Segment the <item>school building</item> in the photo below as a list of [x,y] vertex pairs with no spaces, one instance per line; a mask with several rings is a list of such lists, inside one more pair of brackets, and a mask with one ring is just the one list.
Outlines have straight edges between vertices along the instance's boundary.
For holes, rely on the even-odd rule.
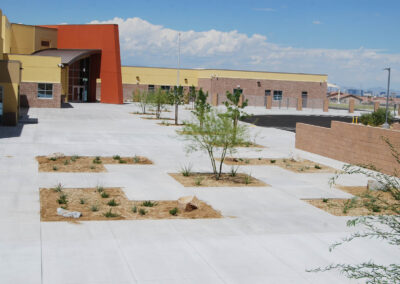
[[[157,68],[126,66],[121,66],[118,25],[49,25],[37,26],[11,23],[0,9],[0,114],[1,124],[14,125],[18,122],[20,108],[40,107],[51,108],[60,108],[65,102],[95,102],[121,104],[126,100],[131,100],[134,90],[153,90],[157,88],[169,89],[177,84],[177,68]],[[327,83],[327,75],[228,70],[208,69],[180,69],[179,84],[187,89],[192,86],[208,91],[213,104],[221,104],[225,99],[226,90],[232,92],[237,88],[249,101],[250,105],[265,105],[269,95],[275,103],[289,98],[303,98],[303,102],[309,99],[326,97]]]

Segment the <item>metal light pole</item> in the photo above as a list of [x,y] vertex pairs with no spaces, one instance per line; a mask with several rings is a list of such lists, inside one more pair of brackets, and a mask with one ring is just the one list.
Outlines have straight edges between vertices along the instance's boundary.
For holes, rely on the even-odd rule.
[[177,76],[177,87],[179,87],[180,83],[179,85],[180,69],[180,38],[181,34],[179,31],[178,36],[178,61]]
[[383,69],[388,71],[388,77],[387,90],[386,103],[385,122],[382,126],[382,128],[389,129],[388,118],[388,104],[389,98],[390,82],[390,77],[391,69],[390,67],[388,68]]

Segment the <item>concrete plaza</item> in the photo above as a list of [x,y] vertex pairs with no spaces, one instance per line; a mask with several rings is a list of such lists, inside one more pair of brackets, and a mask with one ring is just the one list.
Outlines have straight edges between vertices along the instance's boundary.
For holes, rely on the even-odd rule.
[[[335,217],[300,200],[304,198],[351,197],[348,193],[329,187],[328,181],[332,174],[315,173],[307,174],[294,173],[275,166],[241,166],[238,171],[248,173],[272,186],[268,187],[184,188],[166,173],[180,171],[181,166],[192,163],[195,171],[210,171],[211,167],[207,156],[203,153],[185,154],[185,140],[175,133],[176,127],[159,126],[155,120],[144,120],[129,113],[140,109],[135,104],[111,105],[95,104],[72,104],[72,108],[56,109],[30,109],[29,116],[38,119],[38,124],[27,124],[14,128],[0,128],[0,283],[35,283],[86,283],[268,283],[354,283],[335,271],[320,273],[309,273],[304,270],[336,263],[357,263],[371,260],[383,264],[393,263],[398,257],[400,252],[397,248],[375,240],[358,240],[329,252],[328,246],[355,231],[346,226],[347,217]],[[74,223],[66,222],[40,222],[39,187],[54,187],[59,181],[66,187],[93,187],[97,185],[122,187],[129,199],[146,200],[174,200],[182,196],[194,195],[221,211],[224,219],[99,221]],[[107,173],[39,173],[35,156],[49,154],[59,151],[67,155],[120,156],[142,155],[152,160],[155,165],[106,165]],[[277,129],[253,127],[249,128],[258,142],[267,148],[241,148],[237,154],[243,157],[281,158],[296,155],[339,169],[343,163],[294,149],[295,134]],[[344,185],[366,185],[366,179],[360,176],[342,177],[338,182]],[[182,119],[190,117],[190,111],[180,107]],[[173,118],[173,111],[161,115]]]

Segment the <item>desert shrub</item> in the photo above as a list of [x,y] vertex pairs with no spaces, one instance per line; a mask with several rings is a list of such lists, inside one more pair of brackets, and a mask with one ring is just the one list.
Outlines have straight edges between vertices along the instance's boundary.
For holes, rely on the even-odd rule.
[[149,200],[150,201],[144,201],[142,202],[142,206],[147,207],[153,207],[157,205],[157,202],[153,202]]
[[135,213],[137,213],[137,207],[135,206],[132,207],[132,212]]
[[149,99],[149,103],[156,109],[156,117],[159,118],[160,118],[162,112],[165,108],[166,104],[168,104],[170,100],[169,91],[161,90],[161,88],[158,88],[156,91],[152,92]]
[[108,198],[109,196],[109,194],[104,191],[102,192],[101,193],[101,197],[104,198]]
[[178,213],[178,208],[174,207],[176,208],[174,208],[170,210],[169,211],[170,214],[174,216],[176,216]]
[[134,164],[135,163],[139,163],[140,161],[140,157],[136,155],[133,157]]
[[101,164],[102,162],[100,156],[96,156],[94,160],[93,158],[93,163],[96,164]]
[[[379,108],[378,110],[372,113],[365,114],[361,115],[360,120],[361,123],[365,125],[375,126],[379,126],[385,123],[386,111],[387,110],[383,108]],[[393,123],[393,116],[389,110],[388,112],[388,122],[389,124]]]
[[53,166],[53,171],[58,171],[58,167],[57,166]]
[[192,173],[192,165],[190,164],[186,165],[181,167],[181,174],[186,177],[190,176]]
[[119,160],[122,158],[118,155],[114,155],[113,158],[115,160]]
[[120,205],[115,201],[114,197],[113,199],[109,200],[107,204],[109,206],[110,206],[114,207]]
[[59,183],[52,189],[57,192],[61,192],[63,189],[64,188],[62,184],[60,183]]
[[81,198],[80,200],[80,204],[85,204],[85,199]]
[[92,212],[97,212],[99,210],[97,205],[92,205],[90,209]]
[[270,164],[271,162],[272,164],[277,162],[275,161],[277,160],[270,160]]
[[141,208],[139,210],[139,214],[142,216],[144,216],[147,212],[145,209]]
[[58,204],[67,204],[68,202],[67,195],[65,194],[61,194],[57,200]]
[[195,96],[194,110],[192,112],[198,120],[200,128],[202,128],[204,119],[206,114],[211,110],[211,105],[207,103],[208,93],[204,93],[202,89],[200,89]]
[[114,213],[110,210],[112,209],[110,207],[109,211],[105,212],[103,215],[108,218],[114,218],[119,216],[119,214]]
[[200,186],[201,185],[203,180],[204,180],[204,178],[200,176],[199,176],[195,178],[195,184],[196,186]]
[[316,164],[314,166],[315,169],[322,169],[320,165]]

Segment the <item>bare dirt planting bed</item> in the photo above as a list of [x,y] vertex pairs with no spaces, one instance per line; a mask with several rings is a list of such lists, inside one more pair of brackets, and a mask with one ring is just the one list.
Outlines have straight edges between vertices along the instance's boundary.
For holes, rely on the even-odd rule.
[[[118,188],[63,188],[59,193],[56,189],[40,188],[41,221],[82,221],[105,220],[124,220],[147,219],[166,219],[187,218],[191,219],[204,218],[221,218],[222,215],[205,202],[199,201],[199,208],[188,212],[178,209],[176,215],[172,215],[169,211],[179,207],[177,201],[138,201],[128,200],[122,189]],[[57,208],[64,207],[66,210],[82,212],[82,216],[78,219],[67,218],[62,216],[57,215]],[[60,204],[61,195],[65,195],[66,204]],[[152,204],[151,208],[148,204]]]
[[178,123],[178,124],[166,122],[166,123],[164,122],[160,122],[162,123],[157,123],[158,125],[163,126],[183,126],[186,124],[182,123]]
[[294,172],[309,173],[333,173],[337,172],[337,170],[327,166],[323,165],[307,160],[297,161],[293,159],[279,159],[257,158],[226,158],[224,163],[228,165],[263,165],[278,166],[283,168]]
[[257,179],[246,174],[241,173],[237,173],[236,176],[231,176],[230,174],[224,173],[219,180],[216,180],[214,174],[210,173],[192,173],[188,176],[185,176],[181,173],[169,173],[170,176],[186,187],[247,187],[254,187],[269,186],[269,185]]
[[161,118],[153,117],[140,117],[141,119],[150,120],[172,120],[170,121],[174,120],[173,118],[169,118],[159,117]]
[[377,215],[394,215],[393,209],[400,210],[398,200],[395,200],[389,192],[377,191],[368,190],[366,187],[360,186],[338,186],[338,188],[355,196],[351,199],[303,199],[308,203],[333,215],[340,216],[354,216]]
[[153,164],[151,160],[141,156],[129,157],[121,157],[117,156],[111,157],[77,156],[67,156],[55,158],[51,158],[44,156],[39,156],[35,158],[37,159],[39,166],[39,172],[106,172],[106,167],[105,169],[104,164]]
[[135,112],[130,112],[130,114],[137,115],[156,115],[156,113],[149,113]]

